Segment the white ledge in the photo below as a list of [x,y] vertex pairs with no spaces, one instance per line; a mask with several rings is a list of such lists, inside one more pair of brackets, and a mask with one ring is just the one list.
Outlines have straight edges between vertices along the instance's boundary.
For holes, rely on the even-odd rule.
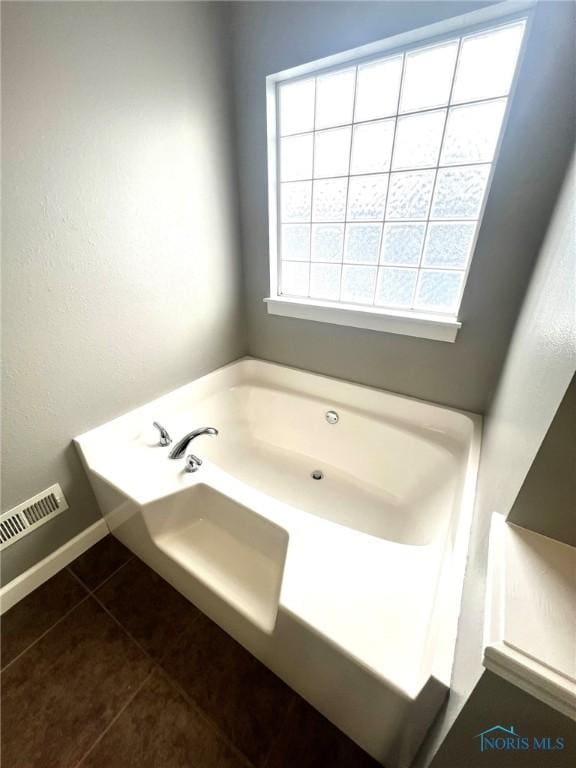
[[462,324],[455,318],[445,317],[429,314],[410,312],[398,312],[370,307],[365,308],[355,305],[338,304],[283,297],[264,298],[269,314],[385,332],[453,343]]
[[576,720],[576,675],[573,644],[576,633],[576,549],[538,534],[507,523],[503,517],[495,513],[492,519],[490,538],[484,650],[483,664],[489,670],[570,718]]

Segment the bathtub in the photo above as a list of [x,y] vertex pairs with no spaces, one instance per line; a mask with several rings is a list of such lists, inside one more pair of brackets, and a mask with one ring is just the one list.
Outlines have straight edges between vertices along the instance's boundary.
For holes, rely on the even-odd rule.
[[[479,416],[253,359],[243,359],[212,373],[75,439],[106,521],[114,535],[377,760],[392,768],[408,768],[449,691],[458,617],[474,499],[481,429]],[[167,448],[155,444],[151,422],[160,422],[176,440],[196,427],[215,426],[219,435],[198,437],[189,448],[203,462],[194,474],[184,471],[184,460],[169,461]]]

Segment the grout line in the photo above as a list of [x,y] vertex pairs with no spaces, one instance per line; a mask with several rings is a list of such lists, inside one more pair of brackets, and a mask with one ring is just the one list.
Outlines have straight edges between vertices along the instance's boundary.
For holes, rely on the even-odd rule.
[[[419,288],[422,282],[422,275],[425,268],[424,261],[433,209],[434,203],[434,198],[440,170],[442,169],[441,164],[442,153],[451,109],[453,105],[451,103],[461,55],[463,37],[459,37],[454,62],[454,66],[446,108],[446,112],[441,137],[438,150],[438,158],[427,211],[427,215],[419,262],[417,267],[418,272],[415,284],[413,290],[411,306],[417,306]],[[491,168],[494,161],[494,156],[489,166]],[[476,225],[478,227],[478,219]]]
[[66,568],[82,586],[91,594],[92,594],[96,591],[107,582],[114,576],[123,568],[134,559],[134,555],[131,555],[126,561],[119,566],[94,588],[90,588],[71,568],[69,564]]
[[[255,768],[248,759],[220,728],[200,707],[181,685],[167,671],[161,664],[160,661],[152,657],[150,653],[133,637],[129,631],[95,594],[91,595],[98,604],[112,619],[123,631],[129,638],[145,655],[152,663],[154,669],[162,674],[169,682],[172,686],[176,688],[186,701],[202,719],[213,730],[220,740],[224,742],[235,754],[239,755],[246,764],[248,768]],[[184,634],[202,615],[199,610],[188,626],[181,631],[178,638]]]
[[174,679],[166,669],[158,665],[159,670],[169,685],[175,689],[185,700],[203,722],[246,766],[246,768],[256,768],[250,760],[211,717],[207,714],[178,681]]
[[25,654],[35,645],[58,625],[63,621],[74,611],[91,597],[91,593],[87,593],[84,597],[65,613],[46,630],[33,641],[22,651],[2,668],[2,673],[7,669]]
[[[114,614],[113,614],[97,594],[93,593],[90,595],[105,612],[123,631],[130,639],[145,655],[154,665],[161,669],[162,669],[159,660],[155,659],[130,632]],[[189,625],[183,629],[177,637],[178,639],[191,626],[197,621],[200,615],[200,610],[192,619]]]
[[[150,673],[135,693],[90,748],[73,768],[80,768],[82,762],[92,750],[122,713],[153,674],[158,672],[165,676],[171,685],[177,689],[187,702],[194,710],[210,727],[218,738],[246,763],[246,768],[254,768],[247,758],[217,725],[207,715],[176,681],[172,678],[156,659],[152,656],[107,607],[95,593],[91,593],[86,599],[91,597],[97,604],[113,621],[129,639],[143,654],[151,662],[152,666]],[[190,626],[197,621],[201,614],[199,612],[192,620]],[[187,626],[178,637],[188,630]]]
[[[315,129],[285,134],[278,134],[279,138],[289,138],[295,136],[301,136],[314,132],[318,132],[351,126],[375,123],[394,118],[398,116],[416,116],[445,108],[446,106],[455,107],[473,106],[506,99],[510,99],[510,89],[504,94],[465,101],[458,101],[444,105],[434,106],[403,112],[398,111],[390,115],[384,115],[366,120],[361,120],[357,121],[353,119],[351,122],[340,123],[316,130]],[[399,50],[397,54],[394,58],[399,58],[414,51],[407,49],[405,50]],[[356,65],[349,66],[342,69],[350,69],[354,66],[359,67],[363,66],[363,61],[357,61]],[[309,77],[318,77],[322,76],[322,72],[317,71],[314,73],[310,73]],[[454,78],[457,73],[457,66],[458,62],[457,59],[455,63]],[[284,85],[291,82],[291,80],[281,81]],[[455,42],[459,38],[454,38],[451,42]],[[402,77],[400,83],[400,92],[402,85]]]
[[92,590],[90,590],[78,576],[71,570],[69,566],[65,566],[65,568],[73,579],[88,592],[88,596],[92,594]]
[[294,691],[294,697],[290,705],[288,706],[284,716],[281,721],[279,728],[278,726],[276,737],[273,739],[269,749],[261,768],[267,768],[273,753],[280,741],[283,728],[288,720],[289,717],[298,702],[299,695]]
[[153,664],[158,665],[158,662],[152,657],[148,651],[146,651],[139,641],[133,637],[129,631],[121,622],[108,608],[103,602],[95,593],[91,593],[91,596],[102,610],[120,627],[123,632],[139,649]]
[[[202,721],[206,724],[219,740],[224,743],[247,768],[256,768],[249,759],[220,727],[199,705],[182,686],[134,637],[122,623],[107,607],[96,594],[97,590],[132,560],[132,556],[94,589],[90,590],[78,576],[68,566],[64,566],[87,593],[81,600],[61,617],[48,629],[5,666],[2,671],[6,669],[22,656],[33,646],[82,604],[92,598],[101,609],[107,614],[129,639],[145,656],[152,664],[151,670],[142,683],[81,758],[72,768],[81,768],[82,763],[131,703],[146,683],[155,672],[162,674],[166,679],[183,697]],[[179,637],[204,614],[198,608],[198,613],[193,617],[189,625],[182,630]],[[288,709],[289,713],[295,702]],[[269,761],[267,756],[264,765]]]
[[[354,129],[352,124],[350,131],[350,142],[347,167],[348,171],[346,177],[346,190],[344,210],[344,221],[342,241],[342,248],[340,260],[340,273],[338,289],[338,297],[337,301],[341,304],[342,300],[343,271],[349,230],[348,225],[348,208],[351,179],[351,165],[354,141]],[[352,107],[352,121],[355,115],[358,87],[358,66],[356,65],[354,69],[354,77]]]
[[384,233],[389,200],[391,179],[392,175],[395,151],[398,126],[400,119],[400,107],[403,88],[405,83],[404,78],[406,67],[406,52],[401,53],[402,59],[398,88],[398,96],[396,104],[396,113],[394,117],[394,122],[391,145],[390,146],[390,159],[387,176],[387,181],[386,192],[382,225],[379,242],[376,267],[376,276],[371,306],[377,306],[376,301],[382,256],[382,247],[384,239]]
[[118,720],[124,712],[130,705],[152,676],[154,672],[154,668],[153,668],[134,692],[127,700],[117,713],[103,730],[90,747],[82,756],[78,762],[74,764],[73,768],[80,768],[81,765],[88,756],[102,740],[106,734]]
[[[393,268],[404,269],[410,271],[418,271],[419,267],[412,264],[388,262],[377,264],[378,263],[364,261],[362,262],[334,262],[317,260],[311,263],[316,264],[341,266],[340,264],[354,266],[380,266],[384,268]],[[461,272],[466,271],[461,267],[443,266],[423,266],[427,271],[456,272]],[[302,264],[304,261],[286,259],[284,263]],[[356,222],[362,224],[376,224],[381,226],[381,222]],[[426,222],[412,222],[419,224],[423,224]],[[311,297],[299,297],[304,299]],[[474,224],[477,222],[468,222]],[[431,222],[434,223],[442,223],[440,222]]]
[[[312,142],[311,192],[310,213],[310,226],[308,259],[309,263],[308,270],[308,280],[307,295],[309,298],[311,291],[312,256],[313,232],[312,221],[313,217],[314,197],[314,170],[316,158],[316,133],[315,129],[316,121],[317,95],[317,79],[315,76],[314,81],[314,104],[313,121]],[[282,258],[282,249],[280,253]],[[281,282],[279,287],[282,288]],[[283,268],[281,263],[280,268]]]
[[100,588],[114,577],[120,571],[134,560],[135,557],[132,553],[129,558],[121,565],[117,568],[108,576],[96,587],[90,592],[93,593],[100,589]]
[[[172,686],[176,688],[186,701],[201,718],[230,749],[246,763],[247,768],[255,768],[247,757],[231,740],[215,721],[212,720],[209,716],[194,700],[181,685],[178,681],[174,679],[166,669],[161,665],[160,661],[156,659],[136,640],[125,626],[121,622],[107,607],[99,598],[96,594],[92,593],[91,596],[97,603],[111,618],[122,630],[128,637],[151,662],[154,670],[158,671],[164,675]],[[178,637],[182,636],[203,614],[199,609],[198,612],[193,618],[189,625],[182,630]]]
[[[80,605],[86,601],[88,597],[92,596],[94,592],[82,580],[82,579],[71,570],[70,565],[66,565],[54,574],[55,575],[64,571],[73,578],[74,581],[79,584],[86,593],[82,598],[71,607],[42,633],[36,638],[17,655],[1,668],[1,672],[5,670],[16,661],[20,658],[45,636],[49,632],[67,617],[73,611]],[[134,558],[132,554],[129,559],[119,567],[95,588],[98,589],[118,572]]]

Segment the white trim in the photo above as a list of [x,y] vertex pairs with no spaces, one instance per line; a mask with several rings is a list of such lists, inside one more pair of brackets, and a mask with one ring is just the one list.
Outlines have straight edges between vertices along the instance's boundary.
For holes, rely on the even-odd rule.
[[448,18],[438,22],[411,30],[374,42],[305,63],[267,76],[267,85],[302,77],[333,68],[338,68],[349,62],[360,63],[390,51],[407,48],[425,41],[437,42],[438,38],[463,32],[477,26],[482,26],[491,22],[529,12],[536,6],[538,0],[509,0],[458,16]]
[[110,532],[105,521],[101,519],[83,531],[22,574],[3,586],[0,590],[0,616],[53,576],[59,571],[103,538]]
[[270,292],[275,294],[278,283],[278,259],[279,213],[278,209],[279,201],[277,193],[277,177],[279,164],[278,153],[279,143],[277,137],[278,113],[279,109],[276,96],[276,82],[270,77],[266,77],[267,124],[267,146],[268,168],[268,205]]
[[[567,665],[558,652],[559,647],[571,647],[576,619],[573,602],[576,577],[569,584],[554,572],[554,565],[564,564],[563,571],[573,573],[576,553],[572,547],[508,523],[504,516],[495,512],[492,516],[489,540],[487,595],[485,610],[483,667],[575,721],[576,717],[576,677],[572,663]],[[556,636],[555,655],[541,660],[534,642],[535,626],[541,638],[543,632],[549,637]],[[518,616],[524,617],[525,626],[518,626]]]
[[454,342],[462,323],[456,319],[418,313],[384,311],[372,306],[365,307],[343,304],[333,304],[283,297],[264,298],[269,314],[359,328],[446,342]]
[[483,665],[488,670],[569,718],[576,721],[576,687],[572,681],[522,652],[503,642],[499,642],[485,648],[484,653]]

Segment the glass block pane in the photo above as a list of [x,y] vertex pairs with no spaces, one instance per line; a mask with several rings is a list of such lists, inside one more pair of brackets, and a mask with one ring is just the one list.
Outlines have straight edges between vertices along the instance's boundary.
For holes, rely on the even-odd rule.
[[352,122],[352,118],[354,95],[355,69],[351,69],[321,76],[316,79],[316,129],[325,128],[338,125],[343,125]]
[[312,179],[313,134],[311,133],[281,139],[281,166],[280,181],[290,181],[302,179]]
[[426,228],[426,223],[404,224],[394,224],[386,223],[384,227],[380,259],[380,263],[413,266],[419,265]]
[[340,299],[344,302],[367,304],[373,304],[374,295],[377,271],[377,267],[361,266],[355,266],[343,265],[342,282]]
[[389,170],[390,166],[395,120],[393,119],[354,126],[350,174],[378,173]]
[[494,156],[506,105],[506,98],[495,101],[461,106],[450,109],[442,151],[441,165],[451,165],[480,162],[491,162]]
[[432,107],[443,106],[448,103],[458,48],[458,41],[453,41],[448,43],[417,50],[407,54],[400,103],[400,112],[409,112]]
[[378,275],[375,304],[382,306],[411,307],[412,302],[417,279],[418,271],[413,269],[380,268]]
[[314,181],[313,210],[313,220],[321,222],[326,221],[344,221],[345,217],[347,188],[348,182],[347,178],[342,178]]
[[476,222],[457,222],[443,223],[431,222],[429,225],[423,257],[423,265],[428,266],[459,268],[466,268],[476,228]]
[[473,219],[479,216],[480,211],[489,173],[489,166],[471,166],[463,168],[448,168],[439,170],[432,204],[431,219]]
[[338,262],[342,261],[344,233],[344,224],[314,224],[312,230],[312,260],[326,262],[334,261]]
[[310,224],[283,224],[281,232],[281,255],[283,259],[299,261],[305,261],[309,260],[310,248]]
[[457,312],[461,287],[464,273],[456,271],[421,270],[416,296],[415,307],[447,312]]
[[396,170],[435,166],[438,160],[446,115],[446,110],[442,110],[406,116],[399,117],[394,147],[394,155],[392,168]]
[[463,40],[459,57],[452,101],[461,102],[506,95],[509,93],[524,32],[524,22],[469,37]]
[[314,165],[314,177],[316,178],[347,175],[349,170],[351,131],[351,126],[323,131],[315,133]]
[[313,130],[314,123],[315,83],[313,78],[294,82],[279,87],[280,116],[280,131],[281,135],[304,132]]
[[341,269],[343,268],[338,264],[312,264],[310,278],[310,296],[316,298],[330,300],[338,300],[340,291]]
[[351,178],[349,183],[347,216],[347,220],[382,220],[384,216],[388,183],[388,174],[383,175],[361,176]]
[[365,121],[396,114],[397,109],[401,74],[402,70],[402,56],[392,58],[358,67],[358,76],[356,90],[356,105],[354,118],[356,122]]
[[291,182],[281,184],[281,222],[310,221],[311,196],[312,184],[308,181],[304,182]]
[[346,226],[346,231],[344,253],[344,262],[351,262],[369,264],[377,264],[380,245],[380,241],[382,228],[382,224],[350,224]]
[[281,263],[281,294],[292,296],[308,296],[309,274],[310,267],[308,263],[283,261]]
[[427,217],[434,180],[435,170],[427,171],[391,173],[386,215],[386,219],[423,219]]

